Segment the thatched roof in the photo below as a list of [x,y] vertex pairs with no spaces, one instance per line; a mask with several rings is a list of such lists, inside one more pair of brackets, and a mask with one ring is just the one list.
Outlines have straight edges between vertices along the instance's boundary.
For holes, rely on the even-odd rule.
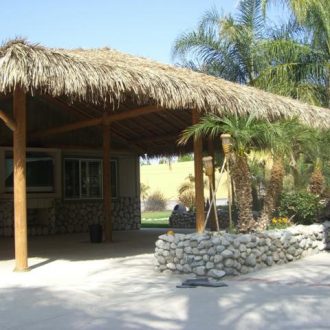
[[189,70],[161,64],[150,60],[125,54],[108,48],[87,50],[83,49],[72,50],[47,48],[20,40],[16,40],[7,43],[0,48],[0,93],[6,94],[12,92],[15,85],[19,84],[27,91],[34,95],[49,95],[55,97],[64,97],[68,100],[111,106],[115,109],[127,101],[142,105],[152,103],[168,109],[191,109],[195,108],[202,112],[215,112],[221,115],[228,112],[242,115],[253,113],[258,117],[272,119],[284,117],[298,117],[300,121],[311,126],[330,127],[330,110],[302,103],[292,99],[275,95],[250,87],[240,85]]

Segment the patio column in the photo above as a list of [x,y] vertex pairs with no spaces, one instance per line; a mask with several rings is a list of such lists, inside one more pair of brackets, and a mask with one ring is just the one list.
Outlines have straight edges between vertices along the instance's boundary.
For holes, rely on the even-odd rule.
[[111,184],[110,165],[111,167],[110,160],[110,147],[111,143],[110,138],[110,125],[105,125],[104,123],[103,128],[103,190],[104,212],[104,223],[105,241],[110,242],[112,241],[112,228],[111,207]]
[[[212,182],[214,188],[215,190],[215,153],[214,142],[212,138],[210,137],[209,136],[208,143],[208,153],[212,158],[213,167]],[[210,226],[212,231],[216,231],[217,229],[215,214],[215,209],[216,207],[217,206],[212,204],[212,209],[210,213]],[[210,188],[209,194],[210,202],[211,204],[212,193]]]
[[27,221],[27,212],[26,189],[26,96],[24,92],[20,87],[16,87],[14,91],[13,104],[13,113],[16,124],[16,128],[13,133],[13,162],[14,184],[14,215],[15,259],[16,262],[15,271],[28,271]]
[[[203,232],[205,215],[204,214],[204,195],[203,172],[203,166],[202,161],[203,153],[202,155],[203,149],[203,145],[202,138],[197,138],[199,139],[194,139],[194,165],[195,187],[195,193],[196,215],[196,231],[199,233]],[[192,115],[192,123],[194,124],[198,123],[200,119],[200,115],[197,110],[193,110]]]

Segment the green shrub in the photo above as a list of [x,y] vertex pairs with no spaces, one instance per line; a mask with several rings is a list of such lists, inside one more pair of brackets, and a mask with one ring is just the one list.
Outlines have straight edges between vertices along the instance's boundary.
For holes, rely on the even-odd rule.
[[316,221],[320,208],[319,198],[311,193],[305,192],[293,192],[289,193],[284,193],[281,195],[280,204],[278,211],[279,216],[291,218],[293,216],[292,222],[300,224],[310,224]]
[[166,209],[167,200],[166,199],[164,195],[159,191],[156,191],[151,194],[150,194],[146,200],[145,205],[145,211],[162,211]]

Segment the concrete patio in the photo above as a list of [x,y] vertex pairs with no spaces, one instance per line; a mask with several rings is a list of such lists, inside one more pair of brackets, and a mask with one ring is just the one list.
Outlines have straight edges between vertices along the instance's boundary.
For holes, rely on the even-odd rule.
[[235,278],[223,280],[229,285],[225,288],[215,288],[177,289],[176,286],[189,276],[160,274],[154,270],[152,254],[156,237],[165,231],[152,229],[135,232],[115,232],[114,236],[115,242],[111,244],[90,244],[87,234],[36,237],[30,240],[30,272],[22,273],[13,273],[14,263],[12,251],[13,239],[0,239],[0,329],[187,329],[328,329],[330,322],[329,308],[330,304],[330,254],[324,253],[282,266],[278,266]]

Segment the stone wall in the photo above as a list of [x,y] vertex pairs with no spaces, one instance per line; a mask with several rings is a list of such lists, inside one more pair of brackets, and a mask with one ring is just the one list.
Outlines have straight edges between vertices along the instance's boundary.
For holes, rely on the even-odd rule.
[[196,217],[195,212],[183,212],[185,213],[173,211],[170,217],[169,218],[169,226],[172,228],[195,228],[196,226]]
[[193,273],[200,276],[220,277],[224,275],[235,275],[247,273],[276,264],[283,264],[309,255],[318,253],[325,249],[330,248],[330,239],[329,235],[330,221],[323,224],[316,224],[309,226],[304,226],[300,225],[291,227],[285,230],[269,231],[258,233],[239,235],[230,234],[223,232],[208,232],[201,234],[186,234],[164,235],[160,236],[156,243],[155,255],[157,268],[161,271],[168,270],[173,272],[188,273]]
[[[27,208],[28,230],[28,235],[31,236],[44,235],[53,234],[56,232],[55,223],[55,209],[54,204],[48,208]],[[2,200],[0,204],[0,236],[8,237],[13,236],[14,232],[14,228],[13,221],[14,217],[13,202],[12,200]]]
[[0,236],[13,236],[13,203],[12,201],[2,200],[0,204]]
[[[89,224],[103,223],[103,201],[98,200],[96,201],[62,201],[58,200],[56,204],[56,227],[58,233],[87,232]],[[113,230],[130,230],[139,229],[141,220],[140,206],[140,202],[138,198],[128,197],[122,197],[112,201],[112,210]]]
[[[190,211],[182,213],[182,212],[173,211],[170,217],[169,218],[169,226],[172,228],[192,228],[190,229],[196,228],[196,216],[195,212],[190,212]],[[229,217],[227,212],[223,210],[219,209],[217,211],[218,215],[219,223],[220,228],[227,228],[229,224]]]
[[[45,235],[60,233],[87,232],[89,224],[103,222],[103,201],[72,201],[54,200],[50,207],[44,208],[28,208],[28,236]],[[140,201],[138,198],[128,197],[123,197],[115,199],[112,204],[113,226],[113,230],[132,230],[139,229],[141,220]],[[13,200],[2,200],[0,206],[0,236],[13,236]]]

